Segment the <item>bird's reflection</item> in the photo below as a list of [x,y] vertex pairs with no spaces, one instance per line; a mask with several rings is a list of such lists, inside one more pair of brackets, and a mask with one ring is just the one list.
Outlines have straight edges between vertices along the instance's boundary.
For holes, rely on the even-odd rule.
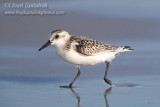
[[104,93],[105,103],[106,101],[106,107],[109,107],[109,104],[107,98],[107,96],[110,92],[111,94],[112,88],[111,86],[110,88],[106,89]]
[[[109,107],[108,100],[107,101],[107,96],[110,92],[111,94],[112,88],[111,86],[110,88],[106,89],[104,93],[104,98],[106,103],[106,107]],[[73,88],[70,88],[71,91],[76,98],[78,102],[77,103],[76,107],[80,107],[80,98],[79,94],[75,92]]]
[[[105,90],[104,94],[105,104],[106,102],[106,107],[109,107],[108,98],[107,100],[107,95],[111,93],[112,89],[112,87],[109,87],[109,88]],[[76,107],[80,107],[80,95],[76,92],[75,92],[73,88],[68,88],[66,89],[70,89],[72,93],[76,98],[77,99],[77,103]],[[114,87],[133,87],[137,86],[137,84],[115,84]],[[67,88],[65,86],[61,86],[61,88]]]
[[73,94],[76,98],[78,102],[76,107],[80,107],[80,98],[79,94],[75,92],[73,88],[70,88],[70,90],[71,90]]

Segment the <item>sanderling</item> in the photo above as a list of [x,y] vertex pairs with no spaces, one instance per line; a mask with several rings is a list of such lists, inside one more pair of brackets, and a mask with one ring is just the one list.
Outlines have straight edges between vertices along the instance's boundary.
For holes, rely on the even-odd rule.
[[115,58],[115,55],[121,52],[127,51],[131,51],[132,49],[128,46],[115,46],[103,43],[89,38],[80,36],[76,36],[70,35],[67,31],[61,30],[56,30],[51,32],[51,36],[50,39],[38,50],[40,51],[50,45],[54,45],[56,49],[56,53],[63,59],[68,62],[77,66],[78,70],[78,72],[76,76],[73,80],[68,86],[64,86],[64,87],[69,88],[71,88],[73,84],[80,75],[80,65],[94,65],[100,63],[106,63],[106,69],[104,77],[104,81],[109,84],[112,85],[112,81],[111,81],[107,78],[107,74],[109,66],[111,60]]

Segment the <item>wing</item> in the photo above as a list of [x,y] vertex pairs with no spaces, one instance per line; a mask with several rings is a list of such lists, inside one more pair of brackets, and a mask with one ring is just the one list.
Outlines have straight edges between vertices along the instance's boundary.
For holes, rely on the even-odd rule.
[[77,38],[76,40],[75,49],[78,53],[88,56],[92,56],[96,55],[100,53],[107,52],[113,52],[117,50],[118,48],[118,46],[114,46],[106,44],[103,43],[92,39],[83,37],[79,37],[79,39]]

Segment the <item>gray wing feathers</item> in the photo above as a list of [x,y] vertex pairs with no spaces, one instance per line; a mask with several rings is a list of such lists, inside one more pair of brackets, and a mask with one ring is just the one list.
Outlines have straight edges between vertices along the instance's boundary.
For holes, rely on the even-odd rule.
[[87,56],[91,56],[95,55],[99,53],[106,52],[114,52],[119,48],[118,46],[114,46],[103,43],[89,38],[82,37],[78,37],[74,36],[75,43],[76,42],[77,42],[75,50],[80,53]]

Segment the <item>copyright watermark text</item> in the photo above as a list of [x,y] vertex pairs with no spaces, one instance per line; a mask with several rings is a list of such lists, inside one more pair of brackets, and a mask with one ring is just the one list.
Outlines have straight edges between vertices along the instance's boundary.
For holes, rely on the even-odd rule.
[[63,10],[53,10],[49,9],[49,7],[47,3],[27,3],[29,2],[23,3],[14,3],[6,2],[5,4],[4,2],[4,7],[5,9],[4,14],[7,15],[64,15],[67,13]]

